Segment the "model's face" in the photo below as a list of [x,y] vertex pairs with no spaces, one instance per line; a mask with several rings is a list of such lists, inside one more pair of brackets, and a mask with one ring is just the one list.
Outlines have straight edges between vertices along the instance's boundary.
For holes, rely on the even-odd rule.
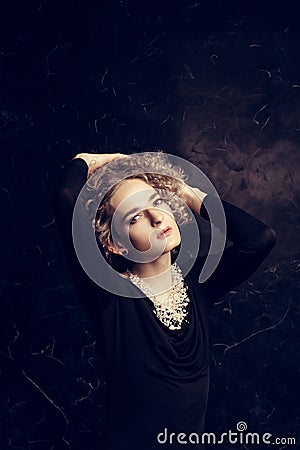
[[[179,229],[169,206],[163,200],[155,189],[144,181],[140,179],[130,179],[122,182],[113,195],[111,199],[111,204],[114,210],[114,227],[120,237],[120,243],[127,233],[133,246],[141,252],[149,250],[151,244],[149,239],[151,234],[153,247],[156,242],[160,249],[162,244],[161,239],[165,240],[165,247],[163,253],[168,252],[180,244],[181,240]],[[169,226],[169,228],[164,234],[160,232]],[[130,251],[128,256],[130,257]]]

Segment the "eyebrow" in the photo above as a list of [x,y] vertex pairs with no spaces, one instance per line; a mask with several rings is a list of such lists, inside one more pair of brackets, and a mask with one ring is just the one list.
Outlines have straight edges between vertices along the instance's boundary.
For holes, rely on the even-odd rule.
[[[124,219],[124,220],[130,215],[136,212],[140,211],[140,208],[136,207],[137,208],[134,208],[125,214]],[[159,196],[159,194],[160,193],[156,192],[154,193],[149,197],[148,201],[154,200],[153,199],[157,196]]]

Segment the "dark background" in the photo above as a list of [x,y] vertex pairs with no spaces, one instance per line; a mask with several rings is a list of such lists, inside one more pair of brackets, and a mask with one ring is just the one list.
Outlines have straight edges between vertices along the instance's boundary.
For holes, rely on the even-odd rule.
[[[138,152],[160,148],[188,159],[207,174],[223,198],[243,208],[275,228],[278,234],[278,244],[254,276],[215,305],[211,318],[212,361],[211,387],[207,417],[207,431],[223,432],[236,429],[236,422],[244,420],[250,432],[271,433],[275,437],[297,437],[298,446],[279,446],[275,448],[300,448],[299,376],[299,279],[300,261],[299,238],[300,60],[299,1],[237,2],[221,0],[204,0],[135,2],[131,0],[98,2],[41,0],[20,3],[12,1],[1,12],[0,68],[1,216],[1,292],[0,448],[32,450],[81,449],[95,450],[101,442],[101,431],[104,418],[106,388],[101,357],[98,352],[90,321],[76,299],[65,263],[52,208],[52,194],[60,167],[78,152]],[[237,444],[226,447],[232,449],[256,448]]]

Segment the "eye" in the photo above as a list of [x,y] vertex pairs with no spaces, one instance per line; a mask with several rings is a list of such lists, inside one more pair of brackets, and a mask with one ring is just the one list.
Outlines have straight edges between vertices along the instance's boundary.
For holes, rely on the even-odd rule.
[[136,223],[136,222],[141,215],[139,214],[136,215],[132,218],[130,219],[129,224],[131,224],[131,225]]
[[157,199],[152,203],[156,206],[164,202],[165,201],[161,198],[159,198]]
[[[136,223],[139,218],[140,218],[141,214],[138,214],[136,215],[129,220],[129,224],[132,225]],[[163,198],[158,198],[153,202],[153,206],[157,206],[164,202]]]

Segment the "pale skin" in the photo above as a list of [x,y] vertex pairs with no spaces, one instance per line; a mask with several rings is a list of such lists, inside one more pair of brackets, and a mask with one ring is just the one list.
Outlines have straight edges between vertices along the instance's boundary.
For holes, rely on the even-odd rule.
[[[164,237],[165,248],[161,255],[153,261],[144,263],[136,262],[133,267],[132,272],[142,278],[148,278],[147,282],[151,285],[151,278],[156,281],[155,288],[161,276],[164,286],[166,282],[166,274],[170,274],[171,260],[171,250],[180,244],[181,240],[180,232],[174,217],[170,209],[163,201],[157,192],[151,185],[140,179],[131,179],[122,181],[113,195],[111,199],[111,203],[116,213],[116,225],[122,233],[122,228],[128,230],[130,239],[133,247],[142,252],[149,250],[150,246],[149,238],[150,234],[153,238],[152,242],[161,245],[162,241],[157,241],[159,232],[167,227],[171,227],[172,231],[168,235]],[[110,162],[116,159],[126,157],[126,155],[121,153],[109,154],[99,154],[79,153],[74,158],[81,158],[86,162],[89,168],[88,177],[97,169]],[[186,184],[182,182],[182,191],[180,197],[187,205],[191,210],[198,214],[200,210],[203,199],[207,194],[197,189],[197,193],[190,187]],[[113,245],[109,247],[109,251],[121,255],[125,248],[121,242],[117,242]],[[169,290],[159,288],[155,291],[163,292],[168,295]],[[134,207],[136,210],[130,214],[129,213]],[[130,257],[130,250],[127,256]]]

